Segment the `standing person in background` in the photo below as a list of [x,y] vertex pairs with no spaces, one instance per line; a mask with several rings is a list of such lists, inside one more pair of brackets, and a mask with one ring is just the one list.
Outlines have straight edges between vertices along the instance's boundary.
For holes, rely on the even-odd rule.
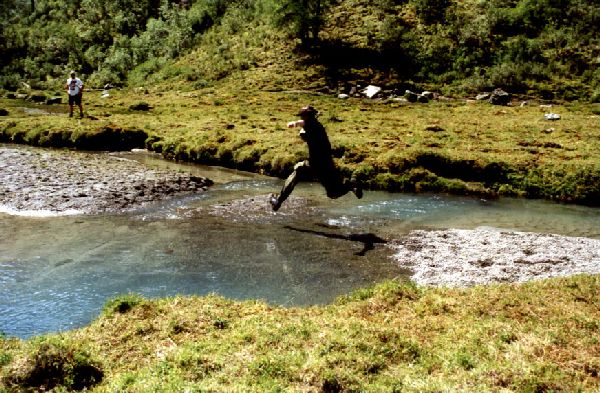
[[361,186],[354,180],[344,179],[333,160],[331,145],[324,127],[317,119],[318,111],[311,105],[301,108],[298,115],[302,119],[288,123],[288,128],[303,127],[298,136],[308,144],[308,160],[302,161],[296,164],[292,173],[286,180],[280,194],[270,196],[270,202],[273,210],[277,211],[292,192],[295,186],[301,178],[315,176],[324,187],[329,198],[336,199],[352,191],[360,199],[363,194]]
[[67,90],[69,98],[69,104],[70,110],[69,117],[73,117],[73,108],[76,103],[79,107],[80,113],[80,118],[84,118],[82,103],[82,97],[84,86],[82,80],[78,78],[75,71],[71,71],[70,76],[66,83],[65,88]]

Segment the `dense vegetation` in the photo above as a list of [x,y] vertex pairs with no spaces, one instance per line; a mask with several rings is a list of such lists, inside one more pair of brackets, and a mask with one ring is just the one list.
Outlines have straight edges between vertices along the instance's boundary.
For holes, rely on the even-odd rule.
[[[23,81],[40,88],[57,88],[70,68],[79,70],[91,85],[101,86],[108,82],[117,85],[151,83],[161,79],[178,79],[190,82],[192,86],[209,84],[236,71],[265,66],[261,58],[274,56],[275,61],[308,70],[306,77],[331,86],[349,81],[362,80],[401,85],[419,84],[448,92],[468,93],[500,87],[516,93],[534,93],[547,98],[600,100],[600,5],[594,0],[492,0],[488,1],[418,0],[257,0],[196,0],[192,1],[150,0],[139,1],[127,0],[41,0],[33,1],[3,0],[0,23],[0,87],[15,91]],[[298,50],[293,60],[275,49]],[[177,60],[190,53],[194,57],[176,65]],[[212,64],[196,61],[203,57]]]

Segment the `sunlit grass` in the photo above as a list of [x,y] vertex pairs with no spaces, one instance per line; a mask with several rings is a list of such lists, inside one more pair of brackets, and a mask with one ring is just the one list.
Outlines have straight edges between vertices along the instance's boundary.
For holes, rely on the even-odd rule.
[[113,301],[99,318],[85,329],[26,341],[1,340],[0,358],[5,359],[2,371],[5,385],[24,373],[34,354],[46,343],[79,353],[88,363],[99,364],[105,376],[93,391],[232,391],[396,391],[419,392],[450,391],[596,391],[600,386],[599,338],[597,333],[600,323],[597,276],[580,276],[514,285],[498,285],[468,289],[436,289],[389,282],[340,298],[334,305],[303,308],[279,308],[256,302],[235,302],[215,296],[149,300],[127,297]]
[[[299,107],[310,103],[321,111],[320,119],[327,128],[339,165],[348,176],[354,174],[370,188],[397,191],[416,191],[423,190],[469,194],[527,196],[595,204],[599,199],[600,158],[598,108],[592,104],[558,104],[548,109],[532,102],[524,106],[501,107],[460,99],[419,104],[409,104],[395,101],[385,102],[357,99],[341,100],[334,97],[295,91],[272,92],[243,88],[240,80],[233,78],[215,86],[198,90],[163,90],[156,86],[149,91],[145,89],[113,90],[109,98],[100,98],[100,92],[88,92],[85,97],[86,112],[94,119],[70,119],[63,115],[27,115],[13,107],[24,104],[3,99],[1,104],[12,112],[0,122],[0,130],[9,141],[17,133],[20,140],[36,142],[39,134],[92,132],[106,126],[142,130],[148,134],[147,147],[161,152],[168,158],[233,167],[285,177],[296,162],[306,156],[306,149],[295,130],[287,130],[285,124],[294,118]],[[562,120],[552,122],[543,118],[548,111],[559,113]],[[138,103],[146,103],[152,108],[148,111],[136,111],[129,108]]]

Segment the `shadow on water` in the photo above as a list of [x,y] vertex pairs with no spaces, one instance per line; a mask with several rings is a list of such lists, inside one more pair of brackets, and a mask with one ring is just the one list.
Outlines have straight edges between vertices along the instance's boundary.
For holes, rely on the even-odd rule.
[[307,229],[297,228],[290,226],[286,225],[284,228],[298,232],[309,233],[330,238],[347,240],[355,242],[359,242],[363,244],[363,248],[359,251],[354,254],[363,257],[368,251],[373,250],[375,244],[383,244],[387,243],[387,241],[372,233],[359,233],[341,234]]

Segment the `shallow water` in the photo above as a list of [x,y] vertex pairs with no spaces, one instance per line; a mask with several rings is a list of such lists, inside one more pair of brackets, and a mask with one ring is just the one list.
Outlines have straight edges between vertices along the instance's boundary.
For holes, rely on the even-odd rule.
[[[416,228],[472,228],[482,226],[600,238],[600,209],[524,200],[485,201],[476,199],[429,195],[413,195],[367,192],[362,200],[347,196],[334,201],[326,198],[319,185],[302,183],[294,194],[309,202],[296,208],[292,200],[278,213],[271,213],[266,205],[266,194],[280,189],[281,180],[228,170],[185,165],[184,169],[215,180],[218,184],[205,194],[171,200],[124,215],[29,217],[0,214],[0,331],[11,336],[25,337],[83,326],[97,316],[108,299],[120,294],[134,292],[149,297],[215,293],[237,299],[260,299],[279,305],[307,305],[331,302],[335,297],[388,278],[405,276],[405,272],[395,266],[386,247],[378,243],[373,250],[363,250],[363,243],[347,240],[348,235],[370,233],[388,239]],[[144,155],[126,155],[153,165],[183,167]],[[233,201],[240,201],[248,208],[233,212],[226,206]]]

